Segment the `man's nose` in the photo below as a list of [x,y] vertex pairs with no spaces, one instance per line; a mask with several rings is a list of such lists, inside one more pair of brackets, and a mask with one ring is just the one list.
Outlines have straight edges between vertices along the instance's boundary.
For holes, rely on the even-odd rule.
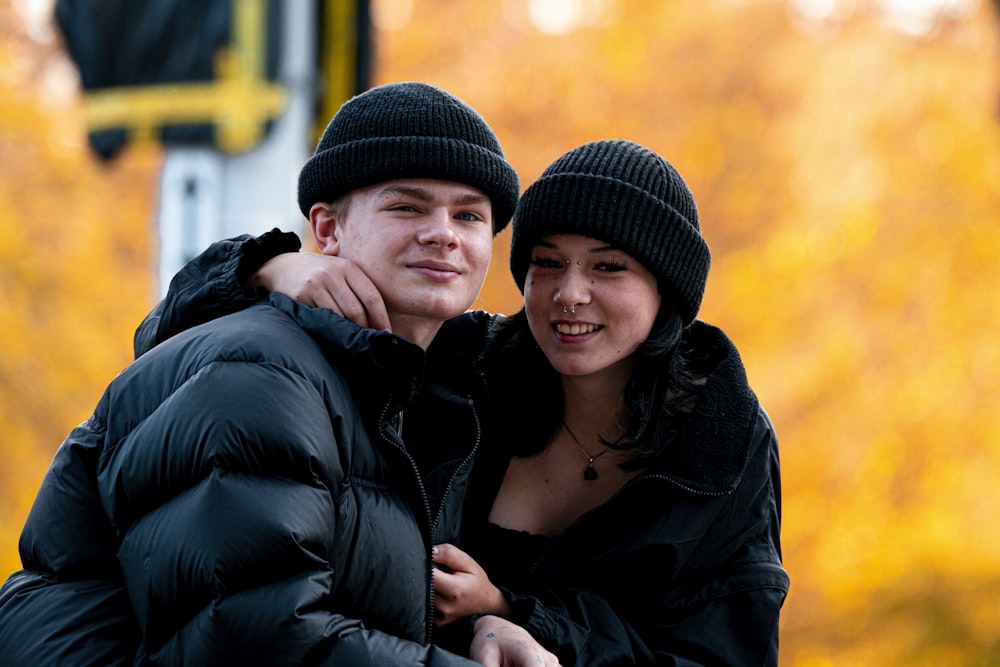
[[435,244],[447,247],[451,247],[458,244],[458,236],[455,229],[455,224],[448,209],[444,207],[434,207],[424,216],[417,237],[420,242],[426,244]]

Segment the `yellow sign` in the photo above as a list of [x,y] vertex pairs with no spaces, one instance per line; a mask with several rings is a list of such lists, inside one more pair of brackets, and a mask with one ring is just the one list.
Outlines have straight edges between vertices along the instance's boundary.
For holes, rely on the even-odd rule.
[[263,55],[266,37],[265,14],[265,0],[233,0],[233,43],[216,51],[213,67],[217,76],[214,81],[154,85],[93,91],[85,94],[85,112],[88,128],[92,131],[125,128],[131,141],[155,140],[163,125],[191,123],[212,123],[217,129],[217,145],[222,151],[235,152],[249,149],[262,138],[266,122],[279,116],[287,101],[287,91],[281,86],[266,79]]

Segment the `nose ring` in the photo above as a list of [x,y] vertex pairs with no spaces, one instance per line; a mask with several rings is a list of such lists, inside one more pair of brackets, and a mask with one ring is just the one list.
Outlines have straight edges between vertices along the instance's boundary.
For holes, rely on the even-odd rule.
[[[562,307],[563,313],[568,313],[575,314],[575,306],[573,306],[568,310],[564,304]],[[557,291],[555,295],[553,300],[561,305],[561,291]]]

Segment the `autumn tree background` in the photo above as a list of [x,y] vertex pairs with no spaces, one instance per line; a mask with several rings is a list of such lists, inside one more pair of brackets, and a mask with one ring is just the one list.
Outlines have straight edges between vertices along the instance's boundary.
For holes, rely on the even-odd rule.
[[[782,664],[796,666],[1000,664],[1000,409],[1000,311],[997,288],[1000,259],[1000,26],[992,3],[944,1],[934,15],[917,11],[922,2],[808,0],[468,0],[375,0],[376,82],[419,78],[442,86],[473,104],[493,124],[526,185],[563,151],[593,138],[628,137],[661,152],[685,175],[699,202],[703,229],[713,250],[713,265],[701,318],[725,328],[743,352],[752,383],[777,425],[781,446],[784,494],[783,547],[793,585],[781,619]],[[78,82],[43,1],[0,0],[0,577],[18,568],[17,538],[41,478],[64,434],[87,417],[107,383],[131,358],[131,332],[153,303],[156,252],[153,227],[160,149],[134,145],[110,164],[98,164],[88,151]],[[520,297],[507,274],[509,231],[502,234],[479,307],[511,313]]]

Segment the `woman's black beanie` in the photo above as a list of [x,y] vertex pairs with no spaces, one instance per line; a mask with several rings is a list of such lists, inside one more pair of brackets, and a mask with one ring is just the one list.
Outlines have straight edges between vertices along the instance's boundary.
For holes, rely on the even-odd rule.
[[516,205],[520,189],[518,174],[506,159],[497,136],[481,115],[470,106],[444,90],[422,82],[400,82],[382,85],[363,92],[344,103],[327,126],[313,155],[300,171],[298,187],[298,204],[305,217],[315,202],[331,202],[350,191],[397,178],[430,178],[458,182],[476,187],[491,198],[495,234],[508,224]]
[[678,171],[654,151],[635,143],[623,140],[601,140],[582,145],[557,158],[522,195],[514,217],[510,264],[513,277],[522,293],[533,246],[544,237],[556,234],[577,234],[599,239],[626,252],[657,277],[660,287],[670,291],[664,298],[672,298],[687,324],[696,318],[703,297],[710,265],[710,249],[700,233],[698,212],[693,195]]

